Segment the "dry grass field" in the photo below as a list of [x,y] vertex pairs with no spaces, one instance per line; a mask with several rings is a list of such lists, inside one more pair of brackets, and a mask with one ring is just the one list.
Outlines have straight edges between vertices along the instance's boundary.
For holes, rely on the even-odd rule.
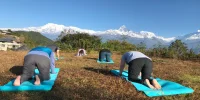
[[[154,69],[154,77],[158,77],[164,79],[176,82],[192,88],[195,90],[193,94],[170,96],[150,98],[146,96],[142,92],[138,92],[130,83],[118,77],[117,77],[110,73],[110,69],[118,69],[121,55],[114,53],[112,57],[115,63],[116,64],[110,64],[108,65],[95,63],[98,56],[98,52],[93,52],[84,57],[74,57],[75,52],[73,53],[61,53],[64,59],[56,61],[56,67],[59,67],[61,69],[58,75],[58,77],[51,91],[43,92],[44,91],[37,92],[39,91],[19,92],[0,92],[0,100],[69,100],[73,99],[78,100],[76,99],[86,100],[84,99],[90,100],[99,99],[103,100],[112,99],[116,100],[117,99],[121,100],[123,99],[138,100],[136,99],[144,100],[142,99],[163,100],[198,100],[200,97],[200,61],[184,61],[172,59],[153,58]],[[27,52],[17,52],[11,51],[5,52],[1,51],[0,54],[0,85],[4,85],[10,80],[16,77],[16,72],[19,73],[21,72],[21,67],[23,64],[23,59]]]

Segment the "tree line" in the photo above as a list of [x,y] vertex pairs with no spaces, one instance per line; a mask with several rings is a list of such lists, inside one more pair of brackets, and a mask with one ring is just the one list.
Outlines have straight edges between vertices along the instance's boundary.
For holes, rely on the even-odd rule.
[[188,49],[188,48],[185,43],[184,43],[180,40],[176,40],[169,45],[169,47],[163,47],[160,45],[156,46],[153,48],[149,48],[147,49],[145,44],[141,42],[141,43],[136,45],[134,44],[128,43],[127,41],[123,40],[124,41],[114,40],[109,40],[105,42],[102,42],[100,37],[94,35],[90,35],[87,33],[80,33],[78,32],[74,34],[67,33],[64,37],[63,34],[56,40],[56,44],[63,50],[76,50],[80,48],[83,48],[90,52],[90,51],[94,50],[95,51],[99,51],[99,50],[104,48],[108,49],[112,51],[116,51],[120,53],[125,53],[123,52],[131,51],[135,50],[140,51],[148,55],[148,56],[157,57],[169,58],[184,59],[190,59],[194,58],[195,59],[200,58],[200,55],[193,53],[195,52],[191,49]]
[[144,53],[149,56],[154,57],[170,58],[183,59],[198,59],[200,58],[200,54],[195,54],[195,53],[192,49],[188,49],[188,48],[185,43],[184,43],[180,40],[176,40],[173,42],[167,47],[163,47],[163,46],[159,44],[153,47],[154,48],[148,48],[147,50],[145,43],[142,42],[138,44],[132,44],[127,42],[126,39],[118,40],[109,40],[105,42],[102,42],[100,37],[94,35],[90,35],[87,33],[81,33],[77,32],[73,34],[67,33],[66,35],[60,34],[62,35],[58,36],[57,40],[54,42],[37,32],[29,31],[31,32],[21,31],[11,31],[11,29],[9,35],[14,35],[19,37],[21,42],[28,45],[29,49],[30,48],[37,46],[44,46],[46,45],[55,43],[56,44],[61,48],[61,50],[67,51],[76,50],[80,48],[83,48],[87,50],[87,52],[94,51],[99,51],[99,50],[104,48],[108,49],[112,51],[115,51],[122,54],[128,51],[132,51],[135,50],[140,51]]

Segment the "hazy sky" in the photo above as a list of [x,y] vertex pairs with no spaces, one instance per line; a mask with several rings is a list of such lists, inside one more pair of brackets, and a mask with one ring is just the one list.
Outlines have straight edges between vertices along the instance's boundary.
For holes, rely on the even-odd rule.
[[1,0],[0,5],[0,28],[20,28],[33,26],[35,27],[44,25],[48,23],[62,24],[66,26],[73,26],[81,28],[94,30],[99,31],[103,31],[109,29],[117,29],[121,26],[124,25],[129,29],[136,32],[143,31],[148,31],[153,32],[157,35],[165,37],[170,37],[184,35],[192,32],[196,32],[200,27],[200,0]]

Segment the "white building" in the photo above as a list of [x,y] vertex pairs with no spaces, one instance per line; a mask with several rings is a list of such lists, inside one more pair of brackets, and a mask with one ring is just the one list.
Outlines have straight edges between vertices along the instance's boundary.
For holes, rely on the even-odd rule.
[[15,42],[13,38],[1,38],[0,41],[0,50],[7,51],[9,49],[16,49],[22,46],[21,45],[20,43]]
[[0,30],[0,34],[4,34],[4,35],[8,33],[11,33],[6,30]]

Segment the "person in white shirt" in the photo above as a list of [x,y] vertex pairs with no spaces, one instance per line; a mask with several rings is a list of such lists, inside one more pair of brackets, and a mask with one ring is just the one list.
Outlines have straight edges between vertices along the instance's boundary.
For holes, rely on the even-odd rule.
[[84,49],[79,49],[76,55],[77,56],[82,56],[87,55],[86,52],[86,50]]

